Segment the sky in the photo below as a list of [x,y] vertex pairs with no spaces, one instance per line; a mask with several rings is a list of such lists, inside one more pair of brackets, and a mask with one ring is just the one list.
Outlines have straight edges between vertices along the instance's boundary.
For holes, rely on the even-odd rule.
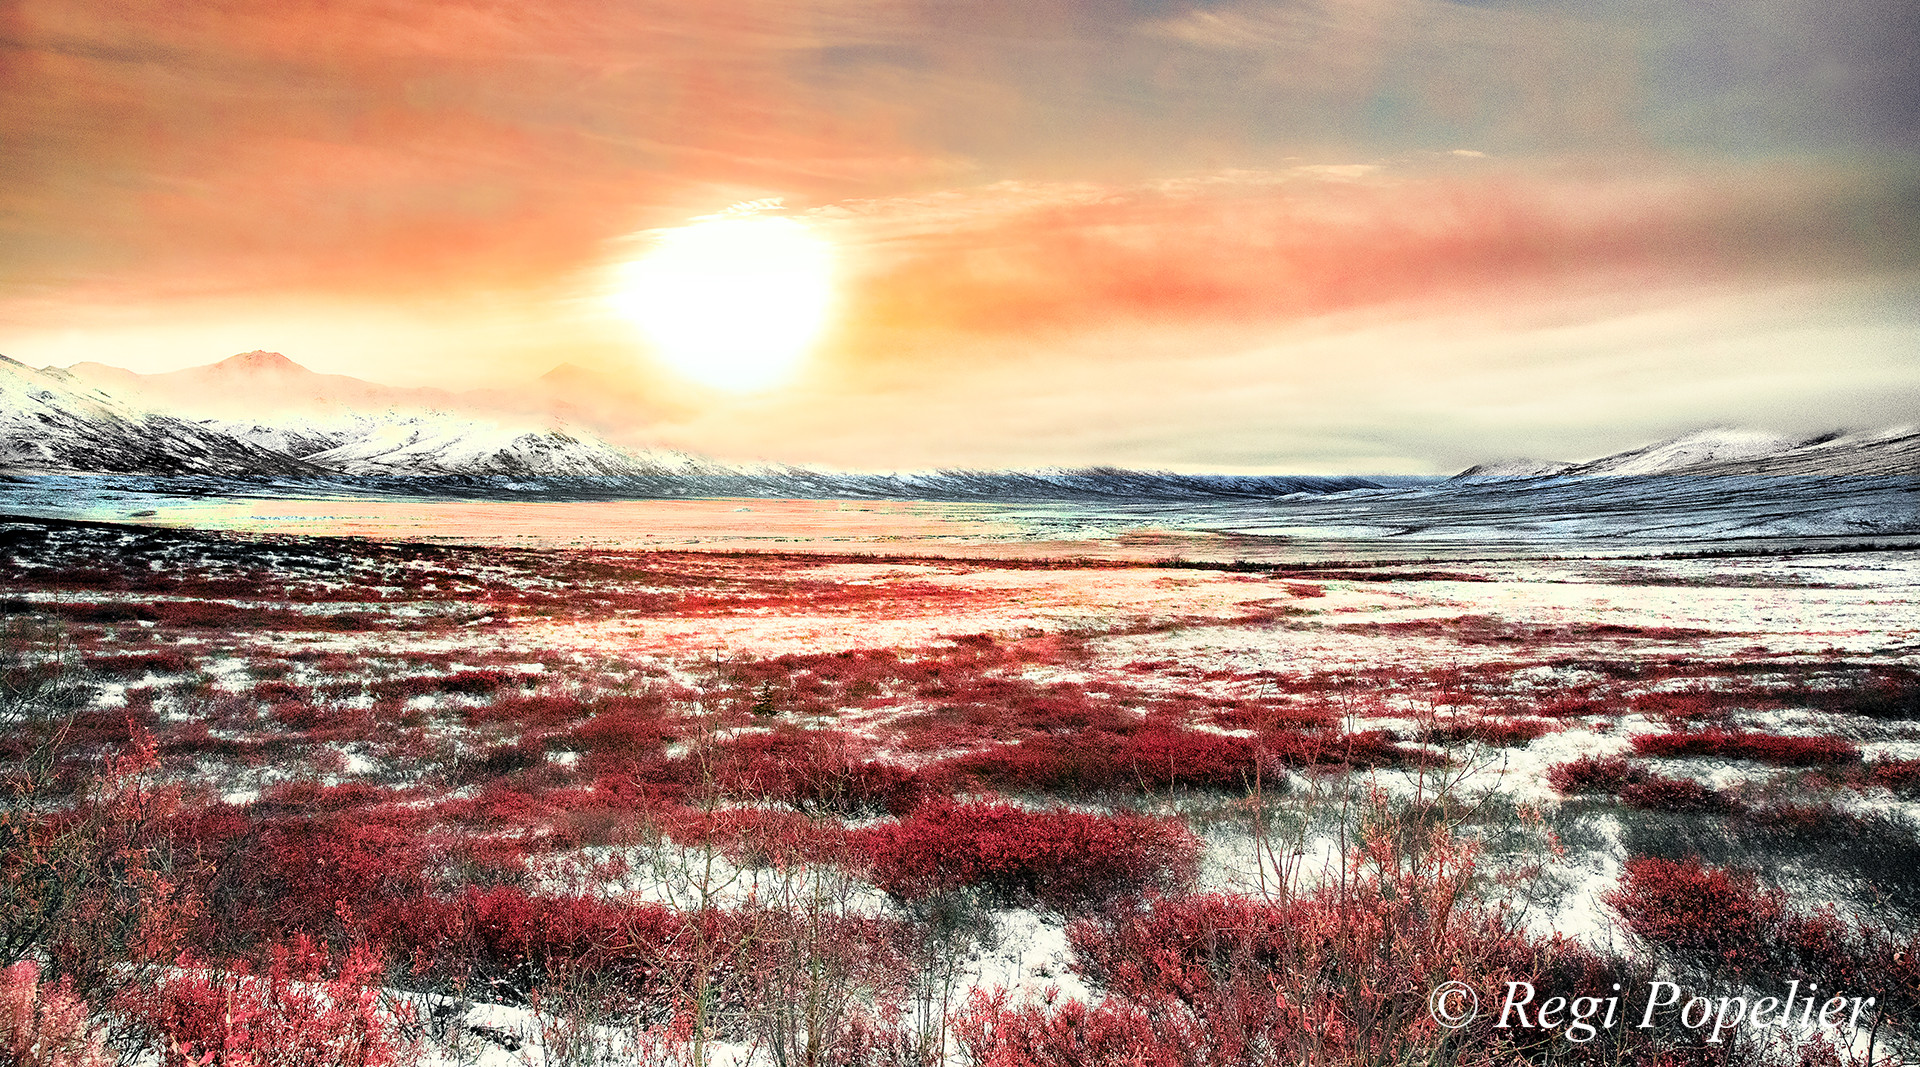
[[[1911,0],[870,0],[105,2],[0,0],[0,352],[37,367],[95,361],[152,373],[273,349],[315,370],[401,385],[507,389],[569,362],[650,399],[593,427],[620,443],[858,469],[1112,465],[1188,471],[1442,473],[1488,459],[1584,459],[1706,426],[1733,425],[1796,434],[1920,422],[1920,21]],[[735,392],[692,380],[617,308],[622,271],[670,232],[743,203],[799,223],[833,249],[833,294],[824,330],[779,384]]]

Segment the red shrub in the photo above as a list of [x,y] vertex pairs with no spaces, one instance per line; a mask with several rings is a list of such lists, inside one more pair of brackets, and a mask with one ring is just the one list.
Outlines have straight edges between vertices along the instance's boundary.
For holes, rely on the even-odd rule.
[[1873,994],[1890,1022],[1905,1029],[1909,1012],[1920,1005],[1920,965],[1913,962],[1914,941],[1898,942],[1883,932],[1842,920],[1830,906],[1809,914],[1788,912],[1782,893],[1760,889],[1751,874],[1704,867],[1695,858],[1683,862],[1642,858],[1630,860],[1621,886],[1607,898],[1636,934],[1720,973],[1749,980],[1777,982],[1793,979],[1816,982],[1825,989]]
[[462,708],[462,714],[471,724],[504,723],[526,728],[549,730],[556,729],[585,718],[595,710],[593,706],[580,700],[565,696],[537,695],[533,696],[505,696],[488,703]]
[[758,807],[725,807],[707,810],[662,806],[648,813],[652,823],[674,841],[684,844],[716,846],[737,863],[785,866],[800,862],[844,862],[848,857],[848,834],[839,820],[815,818],[791,811]]
[[1784,919],[1774,939],[1775,952],[1798,972],[1816,976],[1822,986],[1837,990],[1852,990],[1884,981],[1888,974],[1880,968],[1872,950],[1876,939],[1868,932],[1859,930],[1840,919],[1830,905],[1809,915],[1791,915]]
[[324,710],[307,701],[291,700],[273,705],[270,713],[276,721],[292,729],[299,730],[308,730],[323,724],[327,716]]
[[1781,766],[1801,766],[1852,763],[1861,760],[1860,748],[1845,739],[1827,736],[1801,737],[1786,737],[1757,734],[1745,734],[1736,749],[1737,754],[1745,758]]
[[197,875],[216,908],[201,943],[239,950],[297,932],[329,936],[339,945],[363,938],[379,944],[398,913],[432,887],[435,875],[451,866],[446,841],[426,833],[435,817],[433,812],[388,802],[405,797],[361,782],[329,788],[297,783],[275,788],[246,809],[217,808],[215,818],[181,820],[172,831],[177,848],[190,848],[206,867]]
[[150,673],[166,675],[184,673],[192,669],[192,660],[179,650],[168,650],[112,655],[89,656],[83,661],[89,669],[105,674],[136,677]]
[[165,731],[159,750],[164,756],[183,755],[205,755],[240,759],[256,753],[260,747],[260,742],[214,736],[208,726],[201,722],[175,724]]
[[1310,705],[1262,702],[1245,702],[1207,711],[1206,718],[1221,729],[1238,730],[1249,729],[1264,733],[1282,730],[1330,730],[1338,725],[1340,716],[1332,707],[1316,704]]
[[1004,745],[958,759],[953,765],[956,772],[1000,788],[1059,793],[1077,793],[1113,790],[1150,790],[1181,785],[1234,788],[1252,781],[1260,748],[1253,739],[1156,727],[1128,734],[1101,731],[1033,737],[1017,745]]
[[616,701],[602,705],[592,718],[572,729],[565,737],[572,746],[586,752],[603,752],[610,755],[632,757],[658,753],[671,737],[663,709],[646,704]]
[[1762,976],[1773,954],[1770,942],[1776,936],[1785,908],[1780,893],[1760,890],[1751,874],[1703,867],[1696,858],[1681,862],[1652,858],[1635,858],[1628,862],[1622,884],[1606,898],[1637,936],[1695,957],[1737,976]]
[[1868,764],[1868,770],[1876,783],[1897,792],[1910,793],[1920,790],[1920,759],[1880,759]]
[[1555,725],[1541,719],[1521,718],[1488,718],[1473,716],[1455,716],[1432,726],[1424,733],[1427,741],[1444,744],[1474,742],[1495,747],[1514,747],[1524,745],[1556,729]]
[[282,1067],[398,1067],[409,1044],[401,1035],[413,1019],[384,1010],[371,983],[381,970],[378,956],[362,950],[348,955],[335,979],[320,979],[329,964],[324,950],[305,938],[295,938],[289,944],[273,946],[270,963],[264,974],[183,969],[165,977],[156,988],[129,1005],[134,1016],[153,1037],[164,1067],[197,1067],[205,1063],[272,1064]]
[[1553,944],[1538,944],[1457,896],[1466,870],[1453,854],[1425,873],[1373,871],[1345,885],[1278,902],[1214,895],[1154,900],[1148,908],[1119,910],[1078,920],[1069,929],[1080,972],[1106,995],[1097,1003],[1009,1007],[1004,998],[977,997],[956,1021],[959,1038],[974,1062],[1039,1067],[1119,1063],[1172,1067],[1435,1061],[1447,1041],[1489,1042],[1497,1036],[1485,1014],[1472,1031],[1457,1035],[1438,1028],[1427,1012],[1427,994],[1442,982],[1464,980],[1477,990],[1484,1005],[1507,978],[1540,978],[1561,954]]
[[618,981],[633,999],[661,998],[698,943],[721,945],[741,943],[738,915],[718,910],[689,914],[656,904],[629,904],[588,897],[536,897],[517,887],[467,888],[450,896],[415,899],[405,913],[405,923],[394,931],[392,945],[411,958],[414,973],[477,984],[503,997],[520,998],[554,978],[596,976]]
[[376,699],[405,701],[439,692],[438,678],[433,676],[409,676],[402,678],[389,678],[376,681],[368,687]]
[[0,969],[0,1061],[15,1067],[110,1067],[115,1061],[107,1051],[84,1003],[63,983],[40,985],[38,964],[29,960]]
[[1554,765],[1548,769],[1549,783],[1563,794],[1595,793],[1615,793],[1629,786],[1647,781],[1651,774],[1646,769],[1622,757],[1604,757],[1584,756],[1571,761]]
[[265,704],[276,704],[291,701],[302,701],[310,699],[311,694],[303,687],[280,681],[262,681],[254,684],[250,693],[254,699]]
[[1272,735],[1265,739],[1266,746],[1281,763],[1294,766],[1321,765],[1363,767],[1396,766],[1425,763],[1446,763],[1444,759],[1401,746],[1394,734],[1385,730],[1370,730],[1355,733],[1295,732]]
[[1740,806],[1735,800],[1693,780],[1648,775],[1645,779],[1622,787],[1619,792],[1620,801],[1632,807],[1648,810],[1687,812],[1728,812],[1739,810]]
[[529,677],[501,670],[487,669],[460,671],[438,679],[438,689],[451,694],[476,696],[485,695],[509,686],[524,684]]
[[1732,732],[1710,730],[1699,732],[1679,732],[1637,735],[1632,739],[1636,752],[1649,756],[1715,756],[1753,760],[1783,766],[1810,766],[1854,762],[1860,759],[1860,750],[1850,742],[1834,737],[1789,737],[1750,732]]
[[1659,718],[1674,723],[1694,721],[1723,721],[1729,718],[1733,708],[1752,701],[1751,695],[1738,691],[1692,690],[1669,691],[1639,693],[1631,698],[1633,709],[1642,714]]
[[494,746],[461,759],[451,775],[455,783],[465,785],[513,774],[547,764],[547,758],[544,743],[536,738],[518,742]]
[[1280,730],[1258,739],[1179,729],[1153,723],[1125,734],[1101,731],[1031,737],[1017,745],[1002,745],[953,760],[953,770],[995,788],[1070,794],[1117,790],[1149,791],[1180,786],[1235,789],[1248,788],[1259,769],[1271,778],[1279,768],[1318,765],[1378,766],[1403,764],[1428,757],[1400,745],[1386,730],[1347,734],[1316,730]]
[[[789,803],[804,810],[850,814],[886,811],[897,815],[912,811],[924,798],[949,792],[945,776],[937,771],[921,771],[862,757],[860,746],[841,735],[808,730],[783,729],[766,733],[748,733],[714,745],[707,758],[719,786],[734,797]],[[690,766],[686,775],[688,781],[699,777]]]
[[991,995],[976,989],[954,1021],[955,1034],[971,1062],[996,1067],[1080,1067],[1095,1064],[1128,1065],[1132,1067],[1191,1067],[1222,1062],[1211,1050],[1205,1021],[1179,1011],[1155,1010],[1115,997],[1091,1006],[1070,1000],[1060,1003],[1010,1005],[1004,990]]
[[1066,911],[1147,892],[1178,887],[1193,877],[1200,844],[1180,820],[1127,814],[1095,815],[1063,811],[1030,812],[1008,804],[934,801],[906,819],[853,833],[850,843],[868,856],[876,883],[894,895],[909,898],[961,886],[983,886],[1011,900],[1034,900]]

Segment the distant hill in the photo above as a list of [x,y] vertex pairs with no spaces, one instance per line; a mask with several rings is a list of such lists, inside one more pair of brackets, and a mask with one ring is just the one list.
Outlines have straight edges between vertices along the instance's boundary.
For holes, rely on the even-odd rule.
[[114,394],[177,415],[198,418],[242,417],[295,412],[308,414],[344,411],[429,410],[444,408],[454,403],[454,394],[441,389],[389,387],[349,376],[317,373],[279,353],[256,349],[207,365],[158,374],[141,374],[100,363],[78,363],[66,369],[77,379]]
[[[342,375],[318,374],[276,352],[254,351],[188,370],[146,376],[98,363],[37,370],[0,356],[0,473],[111,473],[377,477],[454,476],[610,480],[609,493],[932,499],[1194,499],[1259,498],[1392,488],[1393,478],[1189,475],[1108,469],[860,474],[772,464],[729,466],[668,450],[621,448],[579,425],[645,409],[649,401],[633,383],[564,363],[522,390],[468,392],[393,388]],[[1666,474],[1920,475],[1920,429],[1903,427],[1869,433],[1838,433],[1801,441],[1757,431],[1714,428],[1578,464],[1520,461],[1472,466],[1456,479],[1515,480]],[[556,409],[581,416],[559,420]]]
[[0,471],[15,473],[90,472],[168,474],[308,475],[325,473],[323,469],[287,454],[259,446],[198,422],[149,411],[114,397],[63,371],[39,371],[0,355]]
[[535,379],[509,387],[466,390],[389,386],[346,375],[317,373],[280,353],[256,349],[211,364],[157,374],[143,374],[97,362],[81,362],[64,369],[78,380],[126,400],[170,414],[197,419],[276,419],[287,415],[314,416],[392,412],[461,415],[508,420],[557,419],[570,424],[624,430],[650,424],[676,409],[636,380],[564,362]]
[[516,427],[456,416],[389,413],[385,416],[349,415],[312,421],[284,420],[271,424],[223,420],[209,424],[242,440],[293,456],[332,472],[352,476],[432,476],[455,475],[567,478],[615,478],[683,470],[694,464],[690,458],[656,450],[635,454],[578,431]]
[[[633,453],[581,432],[432,413],[366,410],[360,406],[430,397],[435,391],[389,389],[344,376],[318,375],[276,353],[251,352],[211,365],[165,375],[144,376],[92,364],[86,370],[34,369],[0,355],[0,473],[103,473],[316,476],[502,475],[544,477],[623,477],[686,470],[692,461],[673,453]],[[288,414],[272,419],[191,418],[150,407],[154,398],[195,391],[223,391],[219,402],[202,401],[201,410],[223,410],[232,405],[257,408],[274,400],[286,401],[281,409],[318,408],[321,414]],[[119,381],[128,400],[96,384]]]
[[1920,428],[1905,426],[1877,431],[1829,434],[1803,441],[1765,432],[1723,428],[1699,431],[1639,448],[1580,463],[1556,463],[1525,460],[1477,465],[1459,473],[1458,478],[1499,477],[1620,476],[1666,474],[1920,475]]

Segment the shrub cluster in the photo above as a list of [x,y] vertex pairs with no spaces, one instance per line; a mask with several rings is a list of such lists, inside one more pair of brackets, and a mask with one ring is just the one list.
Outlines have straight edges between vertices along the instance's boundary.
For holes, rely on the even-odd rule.
[[1823,988],[1876,996],[1887,1020],[1906,1028],[1920,1002],[1920,942],[1901,940],[1862,922],[1847,922],[1829,908],[1808,913],[1791,908],[1783,892],[1762,888],[1751,873],[1703,865],[1697,858],[1675,860],[1641,857],[1629,860],[1621,885],[1606,898],[1636,936],[1673,952],[1710,973],[1774,986],[1791,979],[1817,983]]
[[1633,739],[1634,748],[1640,755],[1665,757],[1704,756],[1744,759],[1784,766],[1816,766],[1857,762],[1862,756],[1857,746],[1841,738],[1826,736],[1782,736],[1753,732],[1706,730],[1637,735]]
[[1514,1044],[1532,1042],[1540,1052],[1551,1038],[1494,1029],[1488,1012],[1460,1032],[1442,1029],[1428,1012],[1428,994],[1443,982],[1464,981],[1484,1004],[1497,1004],[1508,980],[1532,980],[1542,996],[1600,991],[1623,978],[1619,967],[1565,943],[1534,941],[1499,915],[1459,897],[1461,868],[1443,845],[1423,871],[1383,868],[1306,895],[1275,900],[1216,895],[1154,899],[1146,909],[1113,911],[1079,919],[1069,928],[1078,968],[1104,995],[1092,1004],[1011,1004],[1005,996],[978,995],[961,1015],[958,1030],[963,1046],[976,1063],[1025,1067],[1064,1067],[1095,1063],[1269,1067],[1310,1063],[1500,1063],[1521,1061]]
[[1465,715],[1451,717],[1427,727],[1423,735],[1426,741],[1442,744],[1477,743],[1493,747],[1515,747],[1522,746],[1557,729],[1551,722],[1535,718],[1501,718]]
[[1059,810],[1033,812],[1005,803],[958,803],[940,799],[925,805],[908,818],[854,832],[849,843],[869,859],[874,881],[896,897],[913,898],[960,887],[982,887],[1011,902],[1035,902],[1064,911],[1080,910],[1155,891],[1171,891],[1185,885],[1194,875],[1200,844],[1181,820],[1128,814],[1098,815]]

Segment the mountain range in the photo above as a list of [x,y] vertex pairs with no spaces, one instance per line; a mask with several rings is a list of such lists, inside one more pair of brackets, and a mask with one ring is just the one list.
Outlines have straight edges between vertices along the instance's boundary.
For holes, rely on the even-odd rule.
[[[255,350],[210,365],[150,376],[94,362],[37,370],[0,355],[0,473],[93,473],[294,477],[488,477],[625,480],[646,493],[955,498],[1262,497],[1392,487],[1396,479],[1181,475],[1108,469],[853,475],[780,465],[728,466],[675,451],[621,449],[576,425],[618,411],[641,411],[643,419],[666,410],[631,386],[565,363],[522,390],[464,391],[386,386],[347,376],[316,373],[277,353]],[[1472,466],[1456,480],[1538,479],[1669,474],[1920,475],[1920,429],[1903,427],[1869,433],[1835,433],[1804,441],[1751,430],[1710,429],[1586,462],[1514,462]]]
[[277,415],[320,416],[371,412],[450,413],[520,422],[560,420],[572,424],[628,427],[654,422],[678,409],[630,380],[565,362],[538,378],[509,388],[454,390],[429,387],[394,387],[344,375],[316,373],[279,353],[256,349],[207,365],[148,375],[96,362],[81,362],[65,369],[76,381],[134,403],[188,418],[251,418],[264,411]]
[[[37,370],[0,355],[0,471],[23,473],[199,474],[298,477],[496,475],[530,477],[614,477],[698,470],[699,462],[676,452],[631,452],[569,427],[535,424],[530,418],[490,418],[445,410],[457,397],[442,390],[392,388],[345,376],[316,374],[276,353],[251,352],[208,366],[159,375],[143,375],[99,364]],[[277,413],[267,418],[237,418],[244,411]]]
[[1920,430],[1910,425],[1869,432],[1834,432],[1807,439],[1796,439],[1766,432],[1729,428],[1708,429],[1585,462],[1540,462],[1524,460],[1468,467],[1457,478],[1496,477],[1510,478],[1650,475],[1676,473],[1711,475],[1920,475]]

